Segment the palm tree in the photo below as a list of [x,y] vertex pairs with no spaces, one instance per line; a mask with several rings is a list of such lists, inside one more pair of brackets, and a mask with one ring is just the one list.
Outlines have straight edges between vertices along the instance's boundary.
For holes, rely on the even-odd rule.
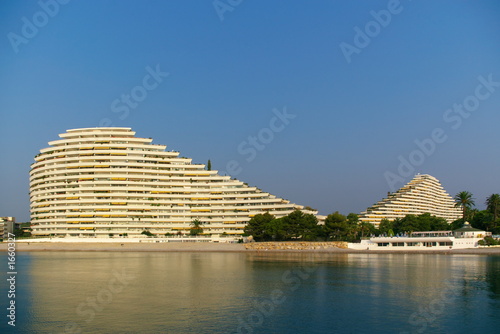
[[204,224],[204,223],[197,219],[196,219],[191,222],[191,223],[190,235],[192,235],[196,236],[202,233],[203,233],[203,228],[200,226]]
[[493,214],[494,218],[494,221],[496,221],[500,212],[500,195],[498,194],[492,194],[492,195],[488,197],[486,201],[487,209],[489,211]]
[[465,223],[466,219],[467,209],[471,209],[475,204],[473,197],[473,196],[470,192],[466,191],[462,191],[455,195],[454,199],[456,203],[455,202],[455,207],[461,207],[463,212],[463,220]]

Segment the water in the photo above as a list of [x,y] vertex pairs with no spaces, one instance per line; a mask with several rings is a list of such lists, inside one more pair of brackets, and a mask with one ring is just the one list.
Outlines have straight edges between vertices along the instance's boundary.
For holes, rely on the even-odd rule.
[[[308,333],[494,333],[500,325],[500,256],[414,254],[292,254],[113,252],[18,252],[17,257],[16,306],[16,330],[7,325],[7,285],[3,279],[0,294],[2,317],[0,333]],[[6,253],[0,253],[2,268],[6,268]]]

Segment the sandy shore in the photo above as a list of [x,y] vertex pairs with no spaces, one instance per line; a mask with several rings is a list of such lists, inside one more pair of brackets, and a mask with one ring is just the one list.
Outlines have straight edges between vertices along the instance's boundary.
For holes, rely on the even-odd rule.
[[[233,252],[246,251],[243,244],[227,243],[190,243],[186,242],[158,243],[114,243],[70,242],[34,242],[28,243],[19,241],[16,245],[16,251],[185,251],[200,252],[204,251],[215,252]],[[3,242],[0,246],[0,251],[7,251],[7,244]]]
[[[240,252],[263,253],[277,253],[281,252],[286,253],[298,252],[321,253],[366,254],[447,254],[451,255],[458,254],[491,255],[500,255],[500,248],[457,249],[457,250],[394,250],[361,250],[334,248],[326,249],[296,250],[249,250],[245,248],[245,244],[227,243],[191,243],[185,242],[155,243],[104,243],[82,242],[16,242],[16,251],[123,251],[131,251],[140,252],[145,251],[162,252]],[[7,251],[7,243],[0,243],[0,251]]]

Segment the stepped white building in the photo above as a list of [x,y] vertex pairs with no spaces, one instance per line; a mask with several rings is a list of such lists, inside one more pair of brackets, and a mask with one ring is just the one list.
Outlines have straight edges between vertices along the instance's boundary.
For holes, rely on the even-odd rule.
[[359,219],[364,222],[368,222],[378,226],[383,219],[387,219],[391,221],[397,218],[402,218],[409,214],[419,215],[425,213],[430,213],[431,215],[444,218],[449,223],[461,218],[462,214],[459,208],[454,207],[455,203],[451,196],[445,191],[439,181],[432,176],[424,174],[418,174],[411,181],[394,193],[390,193],[387,198],[380,201],[360,214]]
[[[49,142],[50,147],[41,150],[31,167],[30,176],[30,191],[32,234],[38,236],[101,237],[144,237],[141,233],[146,230],[157,236],[168,236],[177,237],[189,235],[192,221],[196,219],[202,222],[203,234],[208,240],[230,240],[240,237],[247,222],[256,214],[267,212],[277,217],[282,217],[301,207],[227,176],[218,175],[216,170],[206,170],[205,165],[192,163],[191,159],[178,157],[180,152],[165,151],[166,146],[152,144],[152,139],[137,138],[131,128],[104,127],[73,129],[59,135],[61,139]],[[314,211],[302,210],[306,213],[318,214]]]

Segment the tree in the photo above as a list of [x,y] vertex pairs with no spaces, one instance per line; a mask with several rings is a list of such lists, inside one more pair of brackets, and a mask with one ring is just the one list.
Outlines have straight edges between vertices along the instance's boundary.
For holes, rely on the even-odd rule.
[[294,240],[316,240],[319,234],[320,230],[316,216],[310,214],[306,214],[300,210],[295,210],[286,216],[279,218],[275,218],[267,212],[263,214],[259,214],[253,217],[247,224],[244,229],[245,235],[252,235],[255,241],[264,241],[271,240],[275,241]]
[[349,213],[346,218],[347,227],[346,236],[345,240],[351,242],[355,241],[358,237],[359,230],[360,226],[359,218],[357,214],[353,213]]
[[500,195],[498,194],[493,194],[488,197],[486,201],[487,209],[489,212],[493,214],[493,220],[496,221],[500,213]]
[[273,216],[267,212],[263,214],[258,214],[253,217],[247,224],[244,229],[245,234],[253,237],[255,241],[259,241],[268,240],[271,238],[270,229],[270,223],[274,220],[274,216]]
[[304,214],[302,211],[297,209],[285,217],[281,218],[283,222],[283,226],[286,232],[285,237],[287,239],[313,240],[317,237],[318,233],[318,220],[314,215],[310,214]]
[[196,219],[191,222],[190,235],[195,236],[199,235],[199,234],[203,233],[203,228],[200,226],[204,224],[204,223],[197,219]]
[[493,231],[495,227],[495,223],[493,218],[493,214],[487,210],[477,212],[470,221],[472,227],[480,229],[487,231]]
[[283,219],[284,217],[281,218],[273,219],[266,225],[265,234],[266,240],[281,241],[285,240],[289,240],[289,235]]
[[[430,231],[445,231],[450,229],[450,224],[444,218],[433,216],[427,213],[428,214],[420,215],[425,217],[425,219],[428,219],[430,224]],[[428,218],[427,216],[423,215],[428,215]]]
[[393,236],[394,232],[393,233],[394,226],[393,222],[389,221],[389,220],[385,218],[381,220],[380,224],[379,222],[378,230],[379,234],[384,234],[390,236]]
[[210,171],[212,170],[211,160],[209,159],[207,163],[207,170]]
[[[410,233],[416,231],[443,231],[453,229],[444,218],[433,216],[429,213],[417,215],[407,215],[403,218],[398,218],[391,222],[385,219],[379,225],[379,234],[383,234],[392,235],[402,233]],[[461,227],[463,223],[459,220],[455,223]]]
[[456,220],[451,223],[450,228],[451,230],[455,230],[461,228],[463,226],[464,222],[463,223],[462,219],[458,219]]
[[422,229],[421,226],[422,225],[418,219],[416,215],[409,214],[400,220],[399,225],[397,229],[396,233],[408,232],[410,233],[414,231],[429,230],[427,229]]
[[151,237],[155,235],[153,234],[149,231],[147,230],[145,230],[140,233],[144,235],[145,235],[149,237]]
[[462,218],[465,223],[466,220],[467,210],[472,208],[475,204],[473,197],[473,196],[470,192],[466,191],[462,191],[457,194],[456,194],[454,199],[456,203],[455,202],[455,207],[461,207],[462,209],[463,214]]
[[347,220],[345,216],[337,211],[333,213],[328,215],[325,220],[324,230],[326,235],[327,239],[340,240],[345,239],[348,233],[348,225]]
[[358,227],[359,233],[360,238],[362,239],[364,236],[372,234],[374,231],[375,233],[375,228],[373,224],[368,222],[361,222]]

